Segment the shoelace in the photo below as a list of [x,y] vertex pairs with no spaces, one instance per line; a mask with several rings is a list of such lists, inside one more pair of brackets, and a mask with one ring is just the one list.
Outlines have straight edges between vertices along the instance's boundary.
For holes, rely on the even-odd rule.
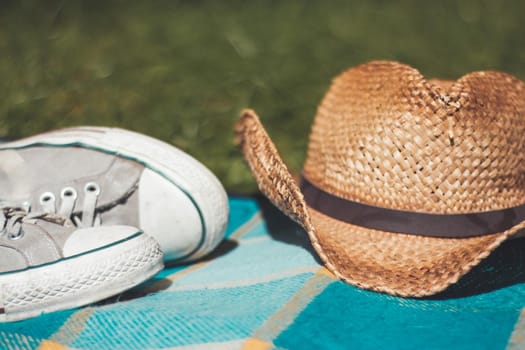
[[71,187],[63,188],[60,194],[61,200],[61,204],[57,213],[56,206],[56,200],[55,195],[51,192],[45,192],[40,197],[40,203],[45,213],[52,214],[57,214],[71,219],[77,227],[84,227],[99,226],[101,223],[100,215],[97,214],[95,209],[100,191],[100,187],[94,182],[89,182],[84,187],[84,199],[81,210],[81,218],[72,211],[74,211],[77,198],[77,191]]
[[42,212],[29,212],[25,209],[21,207],[11,206],[0,207],[0,235],[7,234],[8,239],[15,240],[23,236],[22,223],[29,222],[33,223],[38,219],[44,220],[50,222],[61,225],[65,225],[68,220],[64,217]]

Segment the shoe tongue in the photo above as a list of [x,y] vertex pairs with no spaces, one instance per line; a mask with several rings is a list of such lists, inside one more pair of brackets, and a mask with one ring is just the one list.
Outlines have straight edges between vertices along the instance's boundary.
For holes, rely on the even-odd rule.
[[19,152],[15,150],[6,150],[0,152],[0,199],[10,205],[20,199],[26,199],[30,197],[31,193],[31,184],[34,182],[32,178],[36,175],[28,168],[25,160]]
[[[76,147],[63,147],[59,148],[45,147],[32,147],[27,149],[0,151],[0,199],[8,199],[12,201],[29,201],[32,209],[37,211],[41,209],[40,198],[42,194],[48,192],[55,196],[55,208],[59,208],[61,201],[60,195],[64,188],[71,187],[77,191],[76,203],[74,212],[80,211],[85,197],[86,184],[96,183],[100,189],[97,201],[97,209],[108,209],[126,199],[135,191],[144,167],[136,162],[113,155],[93,150]],[[10,160],[4,163],[4,158]]]

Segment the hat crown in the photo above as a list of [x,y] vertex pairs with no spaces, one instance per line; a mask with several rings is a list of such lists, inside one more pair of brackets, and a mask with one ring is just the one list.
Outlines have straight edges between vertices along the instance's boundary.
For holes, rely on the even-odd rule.
[[372,205],[403,210],[439,213],[462,213],[494,210],[516,206],[525,202],[525,84],[516,78],[504,73],[491,71],[471,73],[454,82],[427,81],[417,70],[396,62],[377,61],[362,65],[347,71],[336,78],[320,105],[312,127],[306,162],[303,170],[304,176],[317,186],[340,197]]

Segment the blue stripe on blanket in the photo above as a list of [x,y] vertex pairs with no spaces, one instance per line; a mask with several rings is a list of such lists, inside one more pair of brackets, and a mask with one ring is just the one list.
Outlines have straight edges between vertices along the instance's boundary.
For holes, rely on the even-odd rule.
[[[121,349],[171,347],[192,344],[206,343],[210,341],[219,342],[249,337],[254,330],[285,303],[306,280],[305,273],[288,278],[234,288],[202,289],[158,293],[147,298],[136,299],[121,305],[117,303],[95,313],[87,322],[84,329],[70,346],[84,348],[96,343],[102,348],[110,349],[123,348]],[[101,338],[101,332],[106,333]]]
[[313,300],[295,321],[293,325],[281,334],[274,342],[277,346],[293,349],[304,348],[304,344],[308,344],[308,348],[340,348],[342,344],[350,344],[357,349],[382,349],[386,348],[421,349],[504,349],[519,315],[519,308],[493,305],[495,300],[503,301],[510,295],[514,294],[513,288],[470,298],[433,301],[426,301],[403,299],[347,287],[341,283],[332,283],[323,293]]

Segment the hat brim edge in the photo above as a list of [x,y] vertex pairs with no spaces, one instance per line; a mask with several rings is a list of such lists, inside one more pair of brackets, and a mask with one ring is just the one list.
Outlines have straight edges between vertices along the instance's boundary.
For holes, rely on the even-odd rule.
[[[294,179],[263,126],[257,114],[252,109],[244,109],[235,127],[237,141],[262,193],[281,211],[303,227],[306,231],[313,247],[329,271],[342,280],[357,287],[398,296],[422,298],[437,294],[456,282],[511,236],[525,227],[525,221],[503,232],[494,234],[490,238],[480,251],[462,264],[458,270],[450,272],[443,281],[427,288],[414,288],[402,289],[385,285],[378,285],[354,278],[350,274],[342,272],[333,258],[327,255],[326,249],[320,241],[316,227],[312,220],[311,210],[306,203],[297,183]],[[464,243],[470,238],[461,238]]]

